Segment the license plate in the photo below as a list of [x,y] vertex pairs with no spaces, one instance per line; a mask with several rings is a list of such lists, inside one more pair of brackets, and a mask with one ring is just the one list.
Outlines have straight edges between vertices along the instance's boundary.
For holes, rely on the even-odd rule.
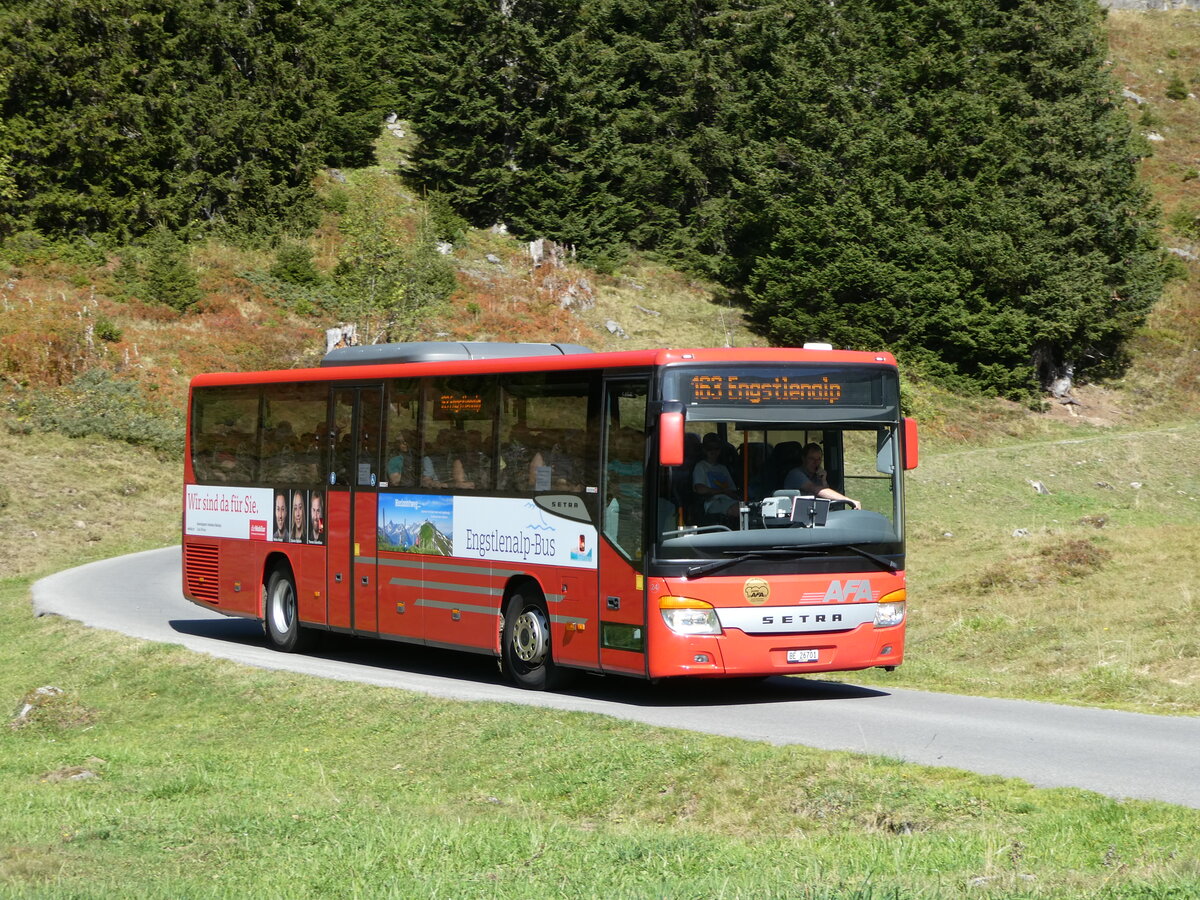
[[787,662],[792,663],[815,662],[819,661],[819,650],[815,649],[800,649],[796,650],[787,650]]

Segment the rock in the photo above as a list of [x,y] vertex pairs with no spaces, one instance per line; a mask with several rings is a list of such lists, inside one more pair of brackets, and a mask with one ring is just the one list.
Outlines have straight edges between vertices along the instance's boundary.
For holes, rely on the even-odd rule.
[[1030,533],[1027,529],[1021,528],[1017,528],[1012,534],[1012,538],[1021,538],[1028,537]]
[[326,353],[339,348],[357,345],[357,325],[347,324],[326,329]]
[[41,706],[52,698],[62,696],[65,692],[56,686],[48,685],[33,690],[24,697],[19,711],[10,724],[14,728],[20,728],[29,723],[33,714]]
[[497,255],[489,253],[486,257],[487,262],[498,266],[502,265],[502,261]]
[[591,309],[595,304],[595,299],[586,281],[569,283],[559,296],[558,303],[561,309],[579,311]]

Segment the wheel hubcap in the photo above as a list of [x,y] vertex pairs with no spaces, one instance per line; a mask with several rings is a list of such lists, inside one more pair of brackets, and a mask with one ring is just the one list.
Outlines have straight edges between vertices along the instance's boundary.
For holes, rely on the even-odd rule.
[[292,627],[294,615],[294,598],[289,586],[285,583],[278,586],[274,592],[271,612],[273,624],[277,633],[281,635],[286,635]]
[[512,647],[516,657],[526,664],[532,666],[540,665],[545,659],[548,651],[549,639],[547,624],[541,612],[536,609],[526,609],[516,621],[512,633]]

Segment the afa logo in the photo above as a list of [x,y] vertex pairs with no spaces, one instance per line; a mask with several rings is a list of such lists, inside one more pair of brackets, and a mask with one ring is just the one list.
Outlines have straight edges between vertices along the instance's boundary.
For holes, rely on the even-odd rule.
[[749,603],[753,605],[762,605],[766,603],[770,596],[771,591],[769,582],[761,578],[750,578],[744,583],[743,590],[744,596]]
[[854,602],[871,602],[874,597],[869,579],[858,580],[851,579],[844,581],[831,581],[822,601],[827,603]]

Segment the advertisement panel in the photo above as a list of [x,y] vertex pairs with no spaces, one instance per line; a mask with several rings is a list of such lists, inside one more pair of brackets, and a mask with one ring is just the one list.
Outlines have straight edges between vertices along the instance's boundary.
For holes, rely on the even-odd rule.
[[588,522],[556,515],[528,498],[453,497],[391,493],[381,493],[379,497],[378,550],[430,554],[482,560],[588,568],[596,568],[596,528]]
[[185,500],[185,534],[199,536],[267,540],[274,500],[274,491],[268,488],[252,488],[197,485],[187,485]]
[[234,487],[203,485],[187,485],[184,514],[185,535],[298,543],[321,544],[325,542],[324,492],[320,490]]

